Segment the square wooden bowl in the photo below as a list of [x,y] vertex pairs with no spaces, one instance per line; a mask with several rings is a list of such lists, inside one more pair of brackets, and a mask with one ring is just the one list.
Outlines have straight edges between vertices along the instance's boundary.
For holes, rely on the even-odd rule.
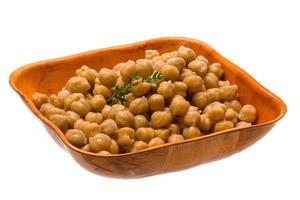
[[[282,100],[262,86],[248,74],[222,56],[212,48],[203,42],[197,40],[186,38],[168,37],[154,39],[127,45],[120,46],[95,50],[61,58],[38,62],[23,66],[12,73],[10,77],[10,85],[20,96],[31,112],[32,112],[39,118],[46,128],[48,132],[56,142],[58,144],[71,154],[74,159],[84,168],[94,173],[106,176],[121,178],[130,178],[146,176],[185,169],[204,163],[224,158],[242,150],[253,144],[267,133],[285,114],[287,110],[286,106]],[[51,122],[38,111],[31,100],[31,95],[36,92],[42,92],[47,94],[56,93],[62,88],[70,77],[75,75],[75,70],[83,65],[87,65],[97,70],[103,67],[112,68],[115,64],[131,59],[135,60],[144,57],[144,51],[148,49],[155,49],[162,53],[176,50],[181,44],[191,48],[198,54],[205,56],[211,62],[218,62],[222,64],[224,69],[225,78],[233,84],[238,84],[239,99],[242,104],[248,103],[254,105],[257,109],[257,118],[256,122],[253,126],[245,128],[237,128],[215,133],[173,144],[169,144],[144,150],[139,152],[114,155],[106,157],[80,150],[69,143],[62,132]]]

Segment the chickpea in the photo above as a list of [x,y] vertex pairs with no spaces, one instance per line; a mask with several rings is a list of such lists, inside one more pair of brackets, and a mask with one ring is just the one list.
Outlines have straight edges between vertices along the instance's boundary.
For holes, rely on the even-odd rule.
[[180,75],[179,80],[183,81],[186,77],[194,75],[198,75],[197,74],[189,69],[184,68],[182,71],[182,73]]
[[187,101],[181,96],[180,95],[176,95],[172,100],[170,106],[170,110],[173,116],[181,116],[185,114],[188,110],[190,105],[191,104]]
[[170,52],[164,53],[161,55],[161,59],[165,62],[166,62],[172,58],[178,57],[178,52],[177,51],[174,51]]
[[194,104],[195,105],[200,109],[203,109],[208,103],[209,105],[210,100],[208,95],[207,92],[197,92],[199,93],[195,93],[192,98],[192,101]]
[[71,106],[71,110],[77,113],[80,117],[84,118],[89,111],[90,113],[91,108],[88,102],[84,99],[80,99],[80,100],[72,102]]
[[220,87],[225,86],[231,85],[230,84],[230,82],[228,80],[224,81],[220,81],[219,79],[218,83]]
[[147,59],[151,59],[155,57],[160,55],[160,53],[156,50],[145,50],[145,58]]
[[112,140],[109,136],[105,134],[99,133],[94,136],[89,138],[89,143],[91,151],[96,153],[104,150],[108,150],[112,142]]
[[106,86],[101,84],[95,84],[95,86],[93,90],[93,94],[96,95],[102,95],[106,100],[110,95],[111,97],[112,93],[110,89]]
[[125,106],[128,107],[129,107],[130,104],[135,98],[133,94],[134,93],[129,93],[125,95],[125,101],[126,99]]
[[124,111],[120,111],[116,113],[116,121],[117,125],[119,128],[124,127],[133,127],[134,125],[134,116],[131,112],[127,110],[122,110]]
[[180,46],[178,50],[178,56],[183,58],[187,64],[189,63],[196,58],[196,54],[195,53],[192,49],[182,46]]
[[160,60],[156,60],[152,62],[154,63],[152,65],[153,71],[157,71],[160,72],[163,65],[165,64],[164,61]]
[[83,150],[89,152],[91,152],[90,146],[91,145],[87,144],[82,147],[80,148]]
[[134,128],[137,129],[141,127],[148,127],[149,125],[149,123],[147,119],[144,115],[138,115],[134,116]]
[[154,132],[154,136],[157,137],[161,138],[162,140],[166,142],[168,141],[168,137],[170,136],[170,130],[168,129],[161,128],[159,129],[155,129]]
[[225,113],[225,120],[231,121],[235,124],[237,123],[238,119],[238,113],[234,110],[232,108],[228,108]]
[[126,109],[125,106],[124,106],[120,104],[115,104],[112,106],[111,107],[108,114],[108,118],[115,120],[116,118],[116,114],[121,111],[124,111]]
[[214,126],[214,130],[212,131],[216,132],[225,130],[229,129],[234,128],[234,125],[232,121],[228,121],[224,120],[224,121],[217,122]]
[[131,93],[136,97],[140,97],[146,95],[151,89],[151,83],[145,82],[140,79],[139,81],[135,82],[137,84],[134,84],[131,88]]
[[146,59],[141,59],[137,61],[136,66],[136,73],[140,76],[144,78],[150,75],[151,73],[152,75],[153,70],[151,61]]
[[179,71],[175,66],[167,64],[166,64],[162,66],[161,70],[161,74],[164,76],[165,80],[171,80],[172,82],[176,81],[179,77],[180,72]]
[[48,99],[49,103],[53,104],[54,106],[60,108],[64,108],[64,98],[62,97],[60,97],[54,94],[50,95]]
[[68,90],[72,93],[81,93],[86,94],[90,90],[91,86],[87,80],[88,79],[86,79],[82,77],[71,77],[66,84],[66,89]]
[[159,137],[155,137],[153,138],[148,142],[148,146],[151,147],[157,146],[161,145],[165,143],[166,142]]
[[50,116],[49,120],[52,122],[63,132],[67,131],[68,127],[68,120],[66,116],[64,115],[58,114],[54,114]]
[[134,61],[130,60],[126,63],[123,63],[122,67],[120,68],[120,72],[122,79],[126,82],[130,82],[132,77],[136,74],[136,65]]
[[203,90],[203,81],[201,77],[196,75],[190,75],[192,76],[188,76],[182,81],[188,86],[188,90],[193,93],[195,93]]
[[173,84],[172,85],[171,81],[164,81],[160,83],[157,90],[157,93],[161,95],[165,98],[170,98],[174,96],[175,92],[175,88]]
[[115,121],[111,119],[107,119],[105,120],[100,124],[100,128],[101,132],[106,134],[110,136],[111,136],[116,133],[116,132],[118,129],[117,125]]
[[223,75],[224,71],[223,72],[222,65],[219,63],[215,63],[211,64],[208,68],[209,72],[213,73],[219,78],[217,79],[221,79]]
[[206,132],[210,130],[212,126],[212,123],[210,119],[207,114],[204,114],[200,115],[200,120],[198,122],[198,126],[200,129],[201,130],[206,131]]
[[130,147],[130,152],[135,152],[148,148],[148,144],[142,141],[135,141],[131,148]]
[[102,68],[99,72],[98,77],[101,83],[107,86],[108,87],[113,87],[115,84],[118,77],[118,75],[116,71],[114,70],[109,69],[105,68]]
[[252,124],[247,122],[241,121],[239,122],[237,122],[235,127],[238,128],[250,127],[251,125]]
[[58,98],[59,97],[62,97],[63,99],[72,94],[71,93],[70,91],[66,89],[62,89],[61,91],[57,93]]
[[202,135],[201,130],[200,132],[199,128],[192,126],[190,127],[188,127],[183,129],[183,133],[182,134],[185,139],[190,139],[198,137]]
[[71,129],[67,130],[67,131],[65,135],[67,140],[73,145],[79,148],[80,148],[85,145],[87,144],[87,139],[84,134],[81,130],[74,129]]
[[135,133],[135,139],[138,140],[146,142],[149,142],[154,136],[154,129],[153,129],[149,127],[141,127],[137,129]]
[[173,57],[175,58],[170,58],[166,63],[166,64],[175,66],[178,70],[179,72],[183,72],[182,71],[186,66],[185,60],[183,58],[179,57]]
[[111,153],[107,151],[103,150],[102,150],[97,153],[97,154],[101,156],[111,156]]
[[88,123],[83,123],[82,127],[82,131],[83,131],[87,138],[93,137],[95,135],[99,133],[101,133],[101,129],[99,125],[96,123],[92,123],[86,122]]
[[154,112],[151,116],[151,126],[154,128],[159,128],[166,127],[171,124],[172,118],[171,113],[166,111],[158,111]]
[[151,111],[156,111],[163,110],[165,106],[165,101],[163,96],[159,94],[154,94],[150,96],[148,102],[149,102],[149,106]]
[[248,123],[253,123],[256,119],[256,108],[254,106],[247,104],[243,106],[240,111],[238,115],[239,120],[241,121],[250,122]]
[[231,108],[235,110],[236,112],[240,112],[242,106],[241,105],[239,101],[237,100],[233,100],[229,102],[228,101],[224,102],[224,106],[225,104],[227,108]]
[[230,85],[226,86],[223,86],[220,88],[221,92],[221,99],[225,101],[229,101],[233,100],[237,98],[237,92],[238,88],[237,85]]
[[168,141],[170,143],[175,143],[180,142],[185,140],[183,136],[180,134],[173,134],[169,136]]
[[72,111],[67,111],[66,114],[68,120],[69,128],[73,128],[75,123],[79,118],[80,120],[80,116],[76,113]]
[[85,78],[89,83],[92,87],[94,84],[94,82],[97,77],[98,74],[96,70],[92,69],[91,70],[88,66],[84,65],[82,67],[76,70],[76,74],[77,76]]
[[207,74],[208,68],[205,62],[201,60],[195,60],[191,61],[188,65],[188,68],[192,71],[196,73],[198,75],[202,77],[203,77]]
[[133,144],[135,140],[135,133],[134,129],[126,127],[122,128],[117,131],[117,143],[122,146],[129,146]]
[[117,79],[115,86],[118,86],[119,87],[124,85],[124,82],[121,76],[120,75]]
[[31,98],[31,99],[36,107],[37,109],[41,109],[39,108],[43,105],[41,104],[44,104],[48,102],[48,97],[47,95],[42,93],[37,92],[33,94]]
[[70,95],[65,98],[64,99],[64,108],[65,110],[69,110],[71,106],[72,103],[79,100],[79,99],[84,98],[81,94],[77,93],[74,93]]
[[199,111],[199,108],[196,106],[190,106],[188,110],[189,111]]
[[219,80],[217,76],[213,73],[210,72],[206,74],[203,78],[205,86],[207,89],[211,88],[215,88],[219,87]]
[[51,116],[55,114],[65,115],[65,111],[63,109],[57,108],[53,106],[53,107],[48,108],[46,111],[45,115],[49,120]]
[[200,60],[204,62],[205,62],[205,63],[207,66],[209,62],[208,61],[204,56],[200,55],[196,57],[196,60]]
[[79,119],[75,121],[74,125],[74,129],[82,130],[83,132],[84,128],[85,127],[90,123],[82,119]]
[[189,127],[191,126],[195,126],[197,125],[199,120],[200,120],[200,112],[196,111],[188,111],[183,117],[183,121],[185,125]]
[[112,142],[109,148],[108,147],[108,151],[112,154],[118,154],[119,152],[119,147],[117,142],[113,139],[112,138]]
[[47,110],[50,108],[55,107],[50,103],[45,103],[41,105],[39,111],[44,115],[46,115]]
[[178,124],[172,123],[174,124],[171,124],[167,127],[170,131],[171,136],[173,134],[180,134],[180,126]]
[[85,116],[85,120],[89,122],[94,123],[101,124],[103,120],[103,117],[101,113],[98,113],[90,112]]
[[220,88],[211,88],[206,91],[206,92],[208,96],[209,100],[209,102],[213,102],[220,101],[222,98],[222,92]]
[[107,105],[105,105],[101,112],[102,115],[104,119],[108,119],[109,117],[110,109],[111,111],[111,106]]
[[148,111],[148,109],[149,105],[146,97],[139,97],[141,98],[137,98],[132,101],[129,106],[129,111],[135,115],[138,114],[144,113]]
[[224,119],[225,115],[225,109],[220,105],[210,105],[212,104],[208,105],[204,110],[203,113],[208,115],[209,119],[210,117],[211,122],[215,123]]
[[184,82],[180,81],[175,81],[173,84],[175,88],[175,95],[180,95],[184,97],[186,97],[187,93],[186,92],[188,88],[188,87]]
[[106,101],[104,97],[101,95],[97,95],[93,96],[89,102],[91,109],[94,112],[101,112],[101,111],[104,107],[106,105]]

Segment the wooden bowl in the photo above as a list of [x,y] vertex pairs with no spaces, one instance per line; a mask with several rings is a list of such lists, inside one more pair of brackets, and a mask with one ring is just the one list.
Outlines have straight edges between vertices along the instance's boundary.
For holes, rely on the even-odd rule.
[[[287,110],[286,106],[282,100],[262,86],[247,73],[226,59],[205,43],[197,40],[185,38],[168,37],[154,39],[127,45],[120,46],[95,50],[66,57],[39,62],[23,66],[12,73],[10,77],[10,85],[20,96],[31,111],[39,118],[55,141],[62,147],[69,152],[76,161],[84,168],[94,173],[106,176],[120,178],[129,178],[142,177],[189,168],[204,163],[224,158],[242,150],[248,147],[264,136],[285,114]],[[111,68],[117,63],[126,61],[130,59],[138,59],[144,57],[144,51],[148,49],[155,49],[162,53],[176,50],[180,45],[184,45],[193,49],[198,54],[204,55],[211,62],[219,62],[224,66],[225,78],[234,84],[238,85],[239,100],[243,104],[248,103],[254,105],[257,109],[257,119],[255,125],[245,128],[237,128],[215,133],[173,144],[166,144],[162,146],[148,149],[139,152],[108,156],[100,156],[96,154],[83,151],[71,145],[65,138],[63,133],[51,122],[38,111],[31,100],[31,95],[36,92],[42,92],[47,94],[56,93],[63,87],[68,79],[75,74],[75,70],[83,65],[87,65],[98,70],[103,67]]]

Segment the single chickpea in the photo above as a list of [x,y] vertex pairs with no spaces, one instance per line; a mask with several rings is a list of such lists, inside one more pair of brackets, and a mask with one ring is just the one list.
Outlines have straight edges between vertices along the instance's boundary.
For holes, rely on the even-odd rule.
[[83,131],[84,127],[85,127],[90,123],[82,119],[79,119],[75,121],[74,125],[74,129],[77,129]]
[[130,82],[132,77],[136,74],[136,65],[134,61],[130,60],[127,62],[122,64],[122,67],[120,68],[120,72],[122,79],[126,82]]
[[79,118],[80,120],[80,116],[76,113],[72,111],[67,111],[66,114],[68,120],[69,128],[73,128],[75,123]]
[[231,121],[235,124],[237,123],[238,119],[238,113],[234,110],[231,108],[227,108],[226,112],[225,113],[225,120]]
[[209,72],[216,74],[215,75],[219,78],[217,79],[221,79],[223,75],[224,71],[223,72],[222,65],[219,63],[214,63],[210,65],[209,66],[208,68]]
[[108,151],[102,150],[97,153],[97,154],[101,156],[111,156],[111,153]]
[[171,136],[173,134],[180,134],[180,128],[179,124],[171,123],[173,124],[171,124],[167,127],[170,131]]
[[85,120],[90,122],[93,123],[101,124],[103,120],[103,117],[101,113],[98,113],[90,112],[85,116]]
[[117,143],[122,146],[129,146],[133,144],[135,140],[135,133],[134,129],[126,127],[122,128],[117,131]]
[[188,64],[188,68],[192,71],[196,73],[198,75],[202,77],[203,77],[207,74],[208,68],[205,62],[201,60],[197,60],[197,59],[192,61]]
[[118,75],[116,71],[114,70],[109,69],[105,68],[102,68],[99,72],[98,77],[100,81],[100,82],[108,87],[113,87],[115,84],[118,77]]
[[106,99],[110,96],[112,95],[112,91],[106,86],[101,84],[95,84],[95,86],[93,90],[93,94],[96,95],[101,95]]
[[183,129],[183,133],[182,134],[185,139],[189,139],[198,137],[202,135],[201,130],[200,132],[199,128],[192,126],[193,127],[188,127]]
[[168,137],[170,136],[170,130],[168,129],[161,128],[159,129],[154,129],[154,137],[158,137],[162,139],[162,140],[166,142],[168,141]]
[[134,128],[137,129],[141,127],[148,127],[149,125],[149,123],[147,119],[144,115],[138,115],[134,116]]
[[192,93],[196,93],[202,91],[203,89],[203,81],[201,77],[197,75],[190,75],[192,76],[187,76],[183,81],[187,86],[189,91]]
[[112,105],[110,109],[108,114],[108,118],[115,120],[116,120],[116,114],[121,111],[124,111],[126,109],[125,106],[124,106],[120,104],[116,104]]
[[166,142],[159,137],[155,137],[153,138],[148,142],[148,146],[151,147],[157,146],[161,145],[165,143]]
[[202,109],[207,105],[209,104],[210,100],[208,95],[207,92],[198,92],[194,94],[192,98],[192,101],[194,104],[195,105],[200,109]]
[[114,135],[118,129],[117,125],[115,121],[111,119],[107,119],[105,120],[100,124],[100,128],[101,132],[106,134],[110,136]]
[[[204,109],[203,114],[207,114],[211,121],[211,122],[216,123],[216,122],[224,120],[226,108],[225,110],[221,105],[215,104],[217,105],[212,105],[210,104]],[[219,102],[214,102],[217,103]]]
[[220,88],[211,88],[206,91],[206,92],[208,96],[209,100],[209,102],[221,101],[222,99],[222,92]]
[[225,104],[227,108],[231,108],[235,110],[236,112],[240,112],[242,106],[241,105],[239,101],[237,100],[233,100],[229,102],[228,101],[224,102],[224,106]]
[[124,111],[120,111],[116,113],[116,121],[117,125],[119,128],[124,127],[133,127],[134,125],[134,116],[131,112],[127,110],[122,110]]
[[129,107],[130,104],[135,98],[133,94],[134,93],[129,93],[125,95],[125,102],[126,100],[125,105],[127,107]]
[[104,150],[108,150],[112,142],[112,140],[109,136],[105,134],[100,133],[94,136],[89,138],[89,143],[91,151],[96,153]]
[[41,105],[39,109],[40,112],[45,116],[48,109],[54,107],[51,103],[45,103]]
[[184,97],[186,97],[187,93],[188,92],[186,92],[188,88],[187,84],[183,83],[185,82],[179,81],[175,81],[173,84],[175,88],[175,95],[180,95]]
[[181,116],[185,114],[188,110],[190,105],[191,104],[187,101],[181,96],[180,95],[176,95],[172,100],[170,106],[170,110],[173,116]]
[[89,102],[91,109],[94,112],[101,112],[105,105],[106,105],[106,101],[104,97],[101,95],[96,95],[94,96],[93,96]]
[[67,131],[68,127],[68,121],[67,116],[59,114],[54,114],[50,116],[49,120],[52,122],[63,132]]
[[215,88],[219,87],[219,80],[217,76],[213,73],[210,72],[206,74],[203,78],[205,86],[207,89],[211,88]]
[[56,107],[60,108],[64,108],[64,98],[62,97],[60,97],[54,94],[51,94],[48,98],[48,102],[52,104]]
[[135,133],[135,139],[138,140],[146,142],[149,142],[154,136],[154,129],[153,129],[149,127],[141,127],[137,129]]
[[164,81],[160,83],[157,90],[157,93],[163,96],[167,99],[173,97],[175,93],[175,88],[171,81]]
[[64,98],[64,108],[65,110],[69,110],[71,106],[72,103],[79,100],[80,99],[84,98],[84,96],[83,96],[79,93],[74,93]]
[[152,62],[154,63],[152,65],[153,71],[157,71],[160,72],[162,67],[165,63],[164,61],[160,60],[156,60]]
[[154,112],[151,116],[151,126],[154,128],[159,128],[166,127],[171,124],[172,118],[171,113],[166,111],[158,111]]
[[223,86],[220,88],[221,92],[221,99],[224,101],[229,101],[233,100],[237,98],[237,94],[238,86],[236,85],[230,85],[226,86]]
[[159,94],[154,94],[150,96],[148,100],[150,109],[152,111],[156,111],[163,110],[165,106],[165,101],[163,96]]
[[82,77],[71,77],[66,84],[66,89],[70,91],[72,93],[79,93],[86,94],[90,90],[91,86],[87,80],[88,79],[86,79]]
[[136,73],[140,76],[144,78],[152,74],[153,70],[151,61],[146,59],[141,59],[137,61],[136,66]]
[[148,144],[142,141],[135,141],[133,145],[131,146],[130,151],[131,152],[135,152],[148,148]]
[[229,129],[234,128],[234,125],[232,121],[228,121],[224,120],[224,121],[217,122],[214,126],[213,132],[216,132],[225,130]]
[[175,66],[178,70],[179,72],[183,72],[182,71],[186,66],[185,60],[183,58],[179,57],[173,57],[175,58],[170,58],[166,63],[166,64]]
[[256,108],[253,106],[249,104],[245,105],[241,108],[241,109],[238,115],[239,120],[241,121],[250,122],[248,123],[253,123],[256,119]]
[[91,145],[87,144],[82,147],[80,148],[84,151],[91,152],[90,146]]
[[237,122],[235,127],[238,128],[250,127],[251,125],[252,124],[247,122],[241,121],[239,122]]
[[175,143],[180,142],[185,140],[183,136],[180,134],[173,134],[169,136],[168,141],[170,143]]
[[80,117],[84,118],[89,111],[90,113],[91,108],[88,102],[84,99],[80,99],[80,100],[72,102],[71,106],[71,110],[77,113]]
[[93,69],[90,69],[88,66],[84,65],[82,67],[76,70],[76,74],[77,76],[85,78],[89,83],[92,87],[94,84],[94,82],[98,75],[97,71]]
[[230,84],[230,82],[228,80],[224,81],[219,80],[218,83],[220,87],[225,86],[231,85]]
[[189,63],[196,58],[196,54],[195,53],[192,49],[182,46],[180,46],[178,50],[178,56],[184,59],[187,64]]
[[97,123],[93,123],[87,122],[89,123],[83,123],[81,129],[82,127],[81,131],[82,130],[87,138],[93,137],[95,135],[99,133],[101,133],[101,129],[99,125]]
[[181,71],[183,72],[180,74],[179,80],[182,81],[187,77],[194,75],[198,75],[197,74],[189,69],[185,68]]
[[146,95],[151,89],[151,83],[145,82],[140,79],[141,80],[136,81],[134,85],[132,85],[131,89],[131,93],[136,97],[140,97]]
[[47,95],[42,93],[37,92],[32,95],[31,99],[38,110],[39,108],[40,110],[40,107],[44,104],[48,102],[48,97]]
[[179,77],[180,72],[179,71],[175,66],[167,64],[166,64],[162,66],[161,70],[161,74],[164,76],[165,80],[171,80],[172,82],[176,81]]
[[200,129],[201,130],[208,132],[211,128],[212,127],[212,123],[210,119],[207,114],[203,114],[201,115],[200,116],[200,120],[198,122],[198,126]]
[[51,116],[55,114],[65,115],[65,111],[64,110],[53,106],[53,107],[48,108],[46,111],[45,115],[49,120]]
[[119,152],[119,146],[117,142],[113,139],[112,138],[112,142],[109,148],[108,147],[108,151],[112,154],[118,154]]
[[103,119],[108,119],[109,118],[109,114],[111,109],[111,106],[107,105],[105,105],[101,112],[101,113],[103,117]]
[[146,113],[148,110],[149,105],[146,97],[139,97],[141,98],[137,98],[132,101],[129,106],[129,111],[135,115],[138,114]]
[[161,59],[165,62],[166,62],[172,58],[178,57],[178,52],[177,51],[174,51],[170,52],[164,53],[161,55]]
[[196,126],[198,123],[200,119],[200,112],[198,111],[188,111],[183,117],[183,121],[185,125],[186,126],[188,127],[192,126]]
[[160,55],[160,53],[156,50],[145,50],[145,59],[153,59],[155,57]]
[[67,131],[65,135],[67,140],[73,145],[79,148],[80,148],[87,144],[87,139],[84,134],[81,130],[74,129],[71,129],[67,130]]
[[200,60],[206,63],[207,66],[209,64],[209,62],[204,56],[200,55],[196,57],[196,60]]

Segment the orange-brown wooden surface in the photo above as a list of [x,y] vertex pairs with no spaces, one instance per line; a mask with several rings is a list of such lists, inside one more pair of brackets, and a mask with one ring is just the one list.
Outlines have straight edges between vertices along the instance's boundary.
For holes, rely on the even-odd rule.
[[[223,158],[246,148],[264,136],[286,112],[286,107],[282,100],[270,92],[258,83],[249,75],[238,67],[223,57],[213,49],[206,44],[197,40],[185,38],[170,38],[160,38],[132,44],[115,47],[96,50],[62,58],[44,61],[27,65],[17,70],[11,74],[10,83],[13,88],[21,97],[32,112],[43,122],[52,138],[62,147],[68,151],[79,164],[88,170],[97,174],[120,178],[126,178],[141,177],[188,168],[203,163]],[[149,149],[140,152],[115,155],[107,157],[101,156],[78,149],[67,142],[62,132],[52,123],[43,116],[35,107],[30,99],[31,95],[35,92],[41,92],[49,94],[58,92],[65,84],[68,79],[75,74],[75,70],[83,65],[87,65],[92,68],[98,70],[103,67],[112,68],[116,63],[143,58],[145,49],[156,49],[162,53],[175,50],[181,45],[184,45],[193,49],[198,54],[204,55],[211,62],[218,62],[223,65],[225,76],[231,83],[238,85],[239,100],[244,104],[248,103],[254,105],[257,109],[257,119],[254,126],[246,128],[233,129],[212,134],[175,144],[166,144],[162,146]]]

